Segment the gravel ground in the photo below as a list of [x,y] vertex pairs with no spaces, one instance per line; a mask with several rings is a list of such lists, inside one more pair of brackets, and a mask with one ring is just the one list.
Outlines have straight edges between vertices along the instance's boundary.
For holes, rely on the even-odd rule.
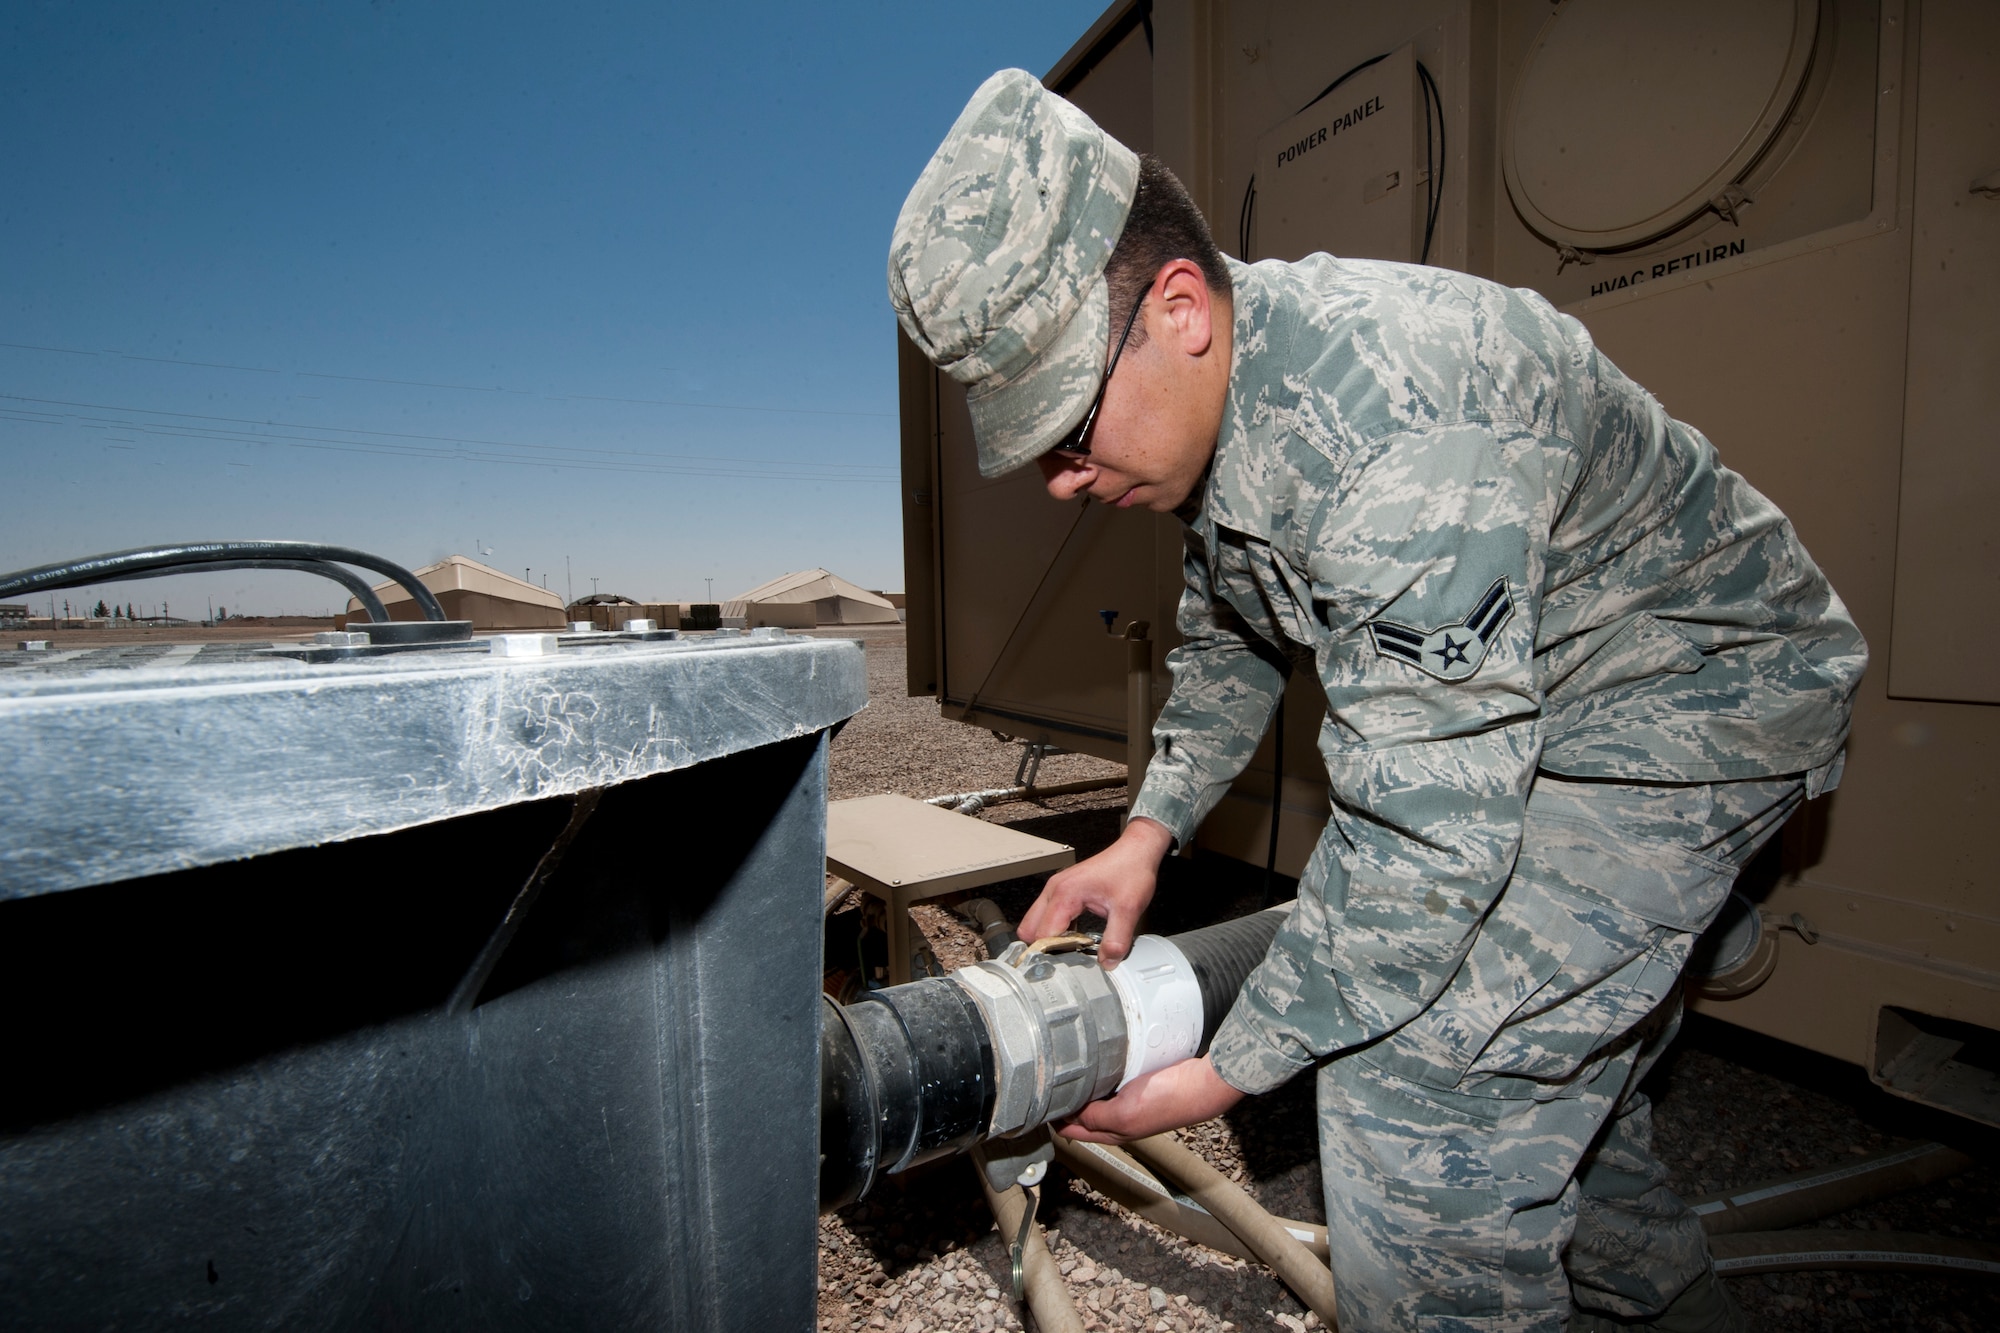
[[[1711,1020],[1689,1019],[1681,1041],[1653,1076],[1658,1150],[1686,1197],[1840,1163],[1911,1141],[1940,1138],[1974,1155],[1979,1165],[1956,1179],[1811,1224],[1823,1228],[1913,1231],[2000,1242],[2000,1145],[1989,1131],[1882,1094],[1857,1069]],[[820,1219],[820,1328],[828,1333],[878,1329],[908,1333],[1021,1328],[1023,1313],[1011,1299],[1007,1254],[967,1162],[954,1158],[888,1178],[867,1201]],[[1304,1330],[1318,1322],[1268,1271],[1189,1243],[1119,1209],[1058,1167],[1044,1188],[1039,1218],[1087,1328],[1161,1333],[1235,1329]],[[865,644],[871,705],[837,736],[830,751],[833,798],[893,791],[917,797],[1011,784],[1021,747],[939,717],[934,699],[905,697],[902,627],[838,631]],[[1758,1328],[1787,1332],[1860,1329],[1981,1330],[2000,1328],[2000,1281],[1875,1272],[1804,1272],[1729,1278],[1726,1284]],[[1322,1222],[1310,1080],[1302,1080],[1179,1136],[1280,1216]],[[1229,862],[1170,862],[1148,926],[1169,932],[1254,910],[1264,894],[1260,877]],[[1084,856],[1115,838],[1125,798],[1114,790],[989,808],[981,817],[1071,844]],[[912,915],[947,969],[984,956],[980,941],[943,908],[919,906]],[[1042,782],[1118,775],[1119,764],[1066,754],[1043,761]],[[1031,903],[1041,881],[1031,877],[985,890],[1013,920]]]
[[[843,728],[831,747],[830,799],[888,793],[924,798],[956,792],[1013,786],[1022,746],[997,739],[991,732],[942,719],[935,698],[906,696],[904,629],[901,625],[818,631],[820,636],[851,638],[863,643],[867,658],[870,705]],[[1123,775],[1123,765],[1080,754],[1057,754],[1043,759],[1037,781],[1044,784]],[[1022,808],[1002,806],[995,817],[1005,822]],[[1102,804],[1104,799],[1091,793],[1083,799]],[[1122,793],[1114,791],[1108,795],[1122,804]]]

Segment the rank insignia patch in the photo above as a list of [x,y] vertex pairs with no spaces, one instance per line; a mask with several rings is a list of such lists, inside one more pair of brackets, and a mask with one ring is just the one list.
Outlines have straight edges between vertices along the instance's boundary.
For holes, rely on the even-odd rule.
[[1489,645],[1515,609],[1504,578],[1495,581],[1470,614],[1452,624],[1427,631],[1385,620],[1372,621],[1368,626],[1378,655],[1399,660],[1443,681],[1458,682],[1473,676],[1483,662]]

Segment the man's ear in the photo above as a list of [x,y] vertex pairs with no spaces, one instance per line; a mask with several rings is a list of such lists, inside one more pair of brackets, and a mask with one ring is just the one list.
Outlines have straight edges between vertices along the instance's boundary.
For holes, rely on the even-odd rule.
[[1193,357],[1204,355],[1214,339],[1215,308],[1203,271],[1193,261],[1182,258],[1169,261],[1160,269],[1149,293],[1165,331],[1182,354]]

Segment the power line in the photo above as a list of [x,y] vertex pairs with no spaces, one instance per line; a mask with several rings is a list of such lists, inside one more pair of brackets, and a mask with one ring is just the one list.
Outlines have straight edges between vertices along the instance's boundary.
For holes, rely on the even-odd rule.
[[[390,432],[313,423],[297,423],[275,419],[242,418],[71,400],[53,400],[0,392],[0,399],[67,407],[73,407],[193,420],[288,429],[330,431],[339,434],[358,434],[390,439],[421,440],[455,444],[613,454],[630,454],[641,457],[698,459],[736,464],[759,463],[780,466],[793,466],[792,460],[752,460],[729,456],[700,456],[664,455],[643,451],[610,450],[597,447],[536,444],[468,437],[405,432]],[[73,413],[37,413],[55,420],[94,420],[90,418],[75,418]],[[868,468],[881,468],[886,465],[868,464],[829,464],[816,466]]]
[[[894,483],[898,469],[887,465],[680,455],[587,446],[540,444],[269,421],[0,393],[0,401],[128,414],[106,418],[28,409],[0,409],[0,417],[45,425],[65,425],[94,430],[112,427],[161,438],[182,438],[255,445],[280,444],[331,451],[588,470],[762,479]],[[283,434],[280,430],[367,436],[371,439],[330,439],[324,434]]]
[[[265,446],[273,444],[318,451],[423,459],[433,461],[497,464],[514,466],[649,475],[666,475],[770,481],[895,484],[895,476],[848,476],[806,472],[757,472],[729,469],[609,463],[572,459],[495,456],[473,452],[427,449],[416,446],[377,445],[279,436],[260,438],[244,433],[229,435],[177,429],[133,427],[142,433],[165,439],[185,439]],[[9,415],[0,410],[0,419]]]
[[547,394],[548,398],[564,400],[572,399],[620,403],[705,408],[718,410],[794,414],[862,417],[893,419],[896,414],[853,410],[788,408],[709,403],[691,401],[617,397],[583,394]]
[[513,390],[498,386],[481,386],[463,385],[439,382],[415,381],[394,378],[372,377],[310,371],[295,371],[294,374],[306,377],[361,382],[390,384],[403,386],[435,388],[469,392],[531,394],[535,391]]
[[[423,457],[508,460],[540,465],[557,465],[571,460],[547,454],[606,455],[612,462],[585,457],[574,460],[583,465],[618,466],[616,459],[658,460],[629,464],[645,471],[667,465],[714,463],[730,469],[757,467],[827,474],[830,479],[893,480],[896,469],[887,465],[724,458],[596,449],[585,446],[510,444],[492,446],[523,451],[519,458],[458,446],[446,449],[384,442],[331,440],[320,436],[232,430],[222,427],[197,427],[176,422],[156,423],[120,418],[96,418],[0,410],[0,417],[42,425],[69,425],[86,430],[129,429],[154,436],[255,444],[316,444],[347,447],[353,450]],[[764,476],[763,472],[730,471],[721,475]],[[684,469],[699,474],[713,469],[698,468]],[[105,435],[106,440],[130,438]]]
[[844,409],[810,408],[610,396],[519,389],[503,385],[481,386],[302,370],[284,371],[277,368],[140,355],[109,349],[99,351],[0,340],[0,347],[81,356],[112,356],[136,361],[277,375],[290,374],[303,377],[471,392],[540,396],[556,400],[572,399],[743,412],[881,418],[894,418],[894,413]]

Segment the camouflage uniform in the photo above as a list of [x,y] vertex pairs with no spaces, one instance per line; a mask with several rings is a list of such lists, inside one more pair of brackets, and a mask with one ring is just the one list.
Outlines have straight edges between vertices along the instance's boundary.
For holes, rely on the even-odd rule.
[[[1343,1329],[1560,1328],[1571,1306],[1650,1316],[1707,1272],[1703,1237],[1650,1152],[1649,1107],[1633,1090],[1677,1019],[1674,984],[1694,936],[1715,914],[1736,871],[1800,799],[1831,785],[1866,649],[1845,611],[1775,508],[1716,461],[1713,448],[1598,355],[1583,328],[1536,297],[1442,270],[1319,258],[1233,267],[1235,364],[1209,481],[1189,519],[1174,691],[1156,727],[1156,753],[1135,808],[1186,840],[1252,754],[1292,662],[1311,660],[1330,707],[1321,738],[1334,808],[1291,917],[1212,1044],[1216,1068],[1238,1089],[1261,1092],[1319,1064],[1323,1165]],[[1082,420],[1104,378],[1110,325],[1105,267],[1134,199],[1139,161],[1080,112],[1018,69],[995,74],[975,93],[905,201],[890,246],[888,288],[905,334],[966,389],[983,476],[1033,461]]]
[[1343,1329],[1560,1329],[1575,1302],[1628,1317],[1655,1314],[1708,1270],[1704,1238],[1650,1152],[1650,1109],[1635,1087],[1679,1018],[1675,982],[1694,938],[1717,913],[1737,870],[1802,798],[1832,786],[1866,646],[1782,514],[1597,352],[1582,326],[1535,296],[1443,270],[1315,256],[1298,264],[1233,265],[1235,366],[1209,482],[1189,512],[1174,680],[1135,813],[1187,839],[1255,749],[1292,662],[1312,662],[1329,704],[1319,743],[1331,784],[1332,817],[1301,881],[1297,906],[1212,1044],[1216,1069],[1239,1090],[1263,1092],[1318,1063],[1323,1169]]

